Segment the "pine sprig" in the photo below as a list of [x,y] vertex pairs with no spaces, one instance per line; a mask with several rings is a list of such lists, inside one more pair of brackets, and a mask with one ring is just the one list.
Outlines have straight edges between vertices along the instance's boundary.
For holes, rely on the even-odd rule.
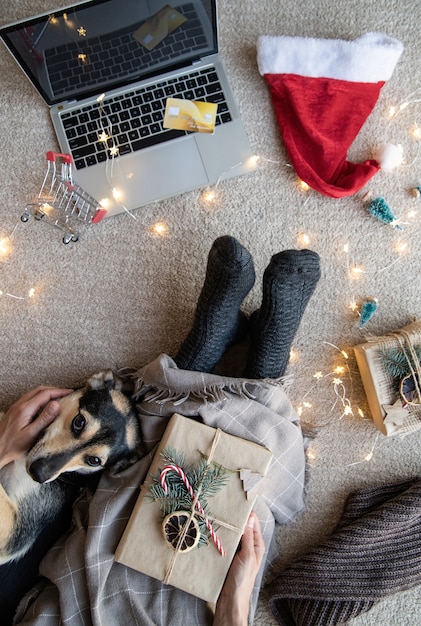
[[[387,374],[392,378],[399,381],[411,373],[410,365],[415,370],[417,366],[413,361],[411,355],[406,356],[402,350],[398,348],[394,348],[389,350],[379,349],[379,355],[382,360],[384,368]],[[415,346],[414,349],[418,362],[421,362],[421,346]],[[407,362],[409,357],[410,364]]]
[[192,470],[193,466],[187,462],[187,460],[184,454],[171,447],[169,447],[161,451],[161,456],[165,464],[170,464],[177,465],[183,468],[186,474]]
[[[172,448],[162,450],[161,455],[165,465],[174,465],[180,467],[185,474],[195,494],[200,490],[199,501],[207,517],[211,517],[208,505],[208,498],[213,496],[225,485],[229,478],[227,470],[220,465],[208,463],[204,457],[195,465],[187,463],[185,455]],[[150,493],[149,498],[159,503],[163,517],[171,513],[182,510],[192,510],[193,500],[182,479],[176,472],[167,474],[165,478],[168,491],[166,494],[160,482],[161,469],[157,476],[151,475]],[[197,519],[201,533],[199,545],[208,545],[210,536],[202,517],[198,514]]]

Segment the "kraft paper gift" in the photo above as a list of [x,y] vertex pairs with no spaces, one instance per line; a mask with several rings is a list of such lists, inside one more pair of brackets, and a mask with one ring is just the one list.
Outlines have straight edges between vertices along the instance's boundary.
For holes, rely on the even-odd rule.
[[[116,561],[210,602],[216,602],[257,496],[260,492],[272,458],[271,452],[262,446],[228,434],[191,419],[175,414],[171,418],[151,465],[149,478],[145,481],[115,555]],[[152,477],[158,477],[167,464],[161,453],[170,450],[180,453],[188,465],[196,467],[204,458],[206,466],[225,469],[223,486],[208,498],[203,516],[193,502],[196,496],[200,507],[200,484],[197,488],[188,514],[203,523],[206,516],[216,536],[215,542],[210,536],[207,545],[198,546],[186,551],[179,546],[175,548],[167,542],[162,529],[164,516],[159,503],[151,498]],[[181,474],[173,470],[171,480],[183,480]],[[217,541],[221,551],[226,551],[225,557],[219,550]],[[167,475],[164,470],[164,483]]]
[[416,365],[419,367],[418,359],[415,354],[415,348],[421,348],[421,321],[416,321],[403,328],[379,337],[371,337],[364,343],[353,347],[373,421],[380,432],[387,436],[394,435],[404,436],[421,428],[421,407],[420,398],[416,398],[413,402],[407,402],[407,397],[402,392],[402,381],[395,380],[386,370],[382,353],[395,349],[401,350],[411,364],[412,370],[411,377],[418,383],[419,378]]

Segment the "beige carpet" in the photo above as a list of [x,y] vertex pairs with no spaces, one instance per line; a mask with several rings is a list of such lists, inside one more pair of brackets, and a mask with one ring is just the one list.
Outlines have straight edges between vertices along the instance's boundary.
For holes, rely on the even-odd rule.
[[[415,123],[421,126],[420,39],[421,4],[410,0],[365,0],[294,2],[287,0],[220,0],[221,51],[254,152],[261,157],[256,173],[219,184],[214,202],[205,204],[197,191],[137,211],[134,218],[123,215],[86,228],[78,244],[62,245],[60,231],[32,220],[24,225],[19,219],[25,203],[35,198],[43,176],[45,150],[57,148],[46,107],[5,50],[0,48],[1,72],[0,231],[3,237],[13,233],[11,253],[0,264],[0,308],[2,340],[0,361],[1,405],[5,407],[27,389],[40,383],[76,386],[100,368],[141,365],[163,352],[173,355],[189,327],[204,274],[207,253],[215,237],[232,233],[253,253],[258,281],[243,305],[248,313],[260,305],[262,273],[272,254],[286,248],[310,247],[321,255],[322,277],[307,309],[294,344],[295,355],[288,371],[294,375],[291,396],[296,407],[308,402],[302,417],[314,425],[324,425],[310,448],[306,508],[294,524],[278,530],[279,556],[275,571],[327,536],[335,525],[346,495],[356,488],[420,475],[421,431],[402,439],[378,436],[371,420],[351,348],[368,334],[379,334],[404,325],[421,314],[419,233],[421,201],[413,199],[408,190],[421,183],[421,155],[417,160],[418,143],[409,132]],[[402,233],[369,216],[359,195],[338,201],[300,190],[281,142],[266,84],[257,72],[255,47],[258,35],[267,34],[353,39],[369,31],[382,31],[401,40],[406,48],[394,74],[381,93],[380,100],[350,150],[350,157],[362,161],[386,138],[403,145],[406,164],[393,174],[379,173],[367,187],[375,196],[382,195],[405,224]],[[421,591],[417,589],[390,597],[352,622],[353,626],[415,626],[421,623]],[[52,0],[2,0],[0,13],[2,23],[56,7]],[[358,303],[371,296],[378,298],[378,311],[362,332],[349,305],[353,299]],[[344,415],[342,400],[335,394],[332,370],[343,361],[341,350],[349,352],[349,371],[338,390],[352,406],[353,415]],[[276,624],[268,611],[264,591],[254,624],[269,626]],[[390,121],[389,107],[417,99]],[[349,278],[348,262],[364,270],[356,281]],[[158,235],[153,227],[158,223],[166,225],[164,234]],[[33,298],[26,299],[30,287],[35,289]],[[324,375],[319,381],[313,377],[318,370]],[[405,252],[395,246],[406,242]]]

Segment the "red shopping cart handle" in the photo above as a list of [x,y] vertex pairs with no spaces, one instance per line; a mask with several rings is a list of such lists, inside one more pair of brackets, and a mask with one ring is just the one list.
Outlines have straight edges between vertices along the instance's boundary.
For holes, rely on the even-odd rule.
[[55,162],[58,157],[59,157],[63,158],[64,162],[70,164],[72,163],[72,158],[70,154],[66,154],[56,153],[52,151],[47,151],[46,156],[47,160],[53,162]]
[[98,223],[104,218],[107,213],[107,210],[105,209],[98,209],[91,221],[93,223]]

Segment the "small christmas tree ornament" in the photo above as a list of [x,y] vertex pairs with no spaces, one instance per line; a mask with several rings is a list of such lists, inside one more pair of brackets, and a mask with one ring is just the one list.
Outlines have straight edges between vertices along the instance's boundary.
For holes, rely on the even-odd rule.
[[411,195],[415,198],[419,199],[421,196],[421,184],[420,186],[416,186],[411,189]]
[[365,300],[362,305],[360,315],[360,321],[359,325],[361,329],[374,315],[378,308],[378,302],[376,298],[370,297]]
[[398,230],[402,230],[402,227],[398,219],[394,214],[390,207],[386,201],[383,197],[377,197],[369,202],[367,208],[370,214],[374,217],[385,223],[390,225]]
[[385,82],[390,79],[403,51],[403,43],[382,33],[370,32],[353,41],[285,36],[261,36],[257,45],[257,57],[259,73],[264,77],[269,87],[278,123],[289,158],[299,177],[313,189],[329,197],[339,198],[352,195],[361,189],[381,167],[390,172],[402,158],[396,146],[383,146],[378,150],[375,158],[359,163],[347,161],[347,151],[375,106]]

